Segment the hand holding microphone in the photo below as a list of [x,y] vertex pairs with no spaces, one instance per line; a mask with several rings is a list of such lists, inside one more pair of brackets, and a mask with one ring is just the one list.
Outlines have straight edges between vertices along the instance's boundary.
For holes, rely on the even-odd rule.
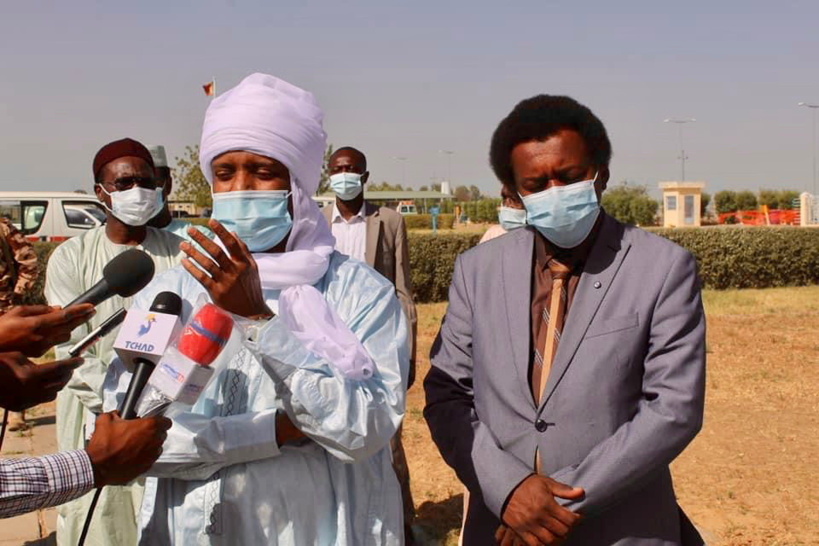
[[89,320],[95,313],[94,307],[90,304],[73,305],[64,309],[44,305],[24,306],[16,306],[0,317],[0,352],[19,351],[29,357],[40,357],[53,346],[69,341],[72,332],[75,328]]
[[13,411],[21,411],[56,398],[58,391],[62,389],[71,377],[73,370],[83,363],[83,359],[77,358],[52,362],[38,365],[30,361],[21,353],[0,353],[0,407]]
[[148,471],[160,455],[172,421],[163,417],[156,417],[126,421],[115,412],[100,415],[96,420],[94,432],[86,449],[94,470],[95,486],[100,487],[107,485],[124,485]]

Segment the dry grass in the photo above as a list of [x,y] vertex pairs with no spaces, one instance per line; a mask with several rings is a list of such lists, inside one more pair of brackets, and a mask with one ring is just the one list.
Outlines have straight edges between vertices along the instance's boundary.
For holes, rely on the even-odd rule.
[[[819,287],[709,292],[704,295],[708,325],[708,379],[705,424],[701,433],[672,466],[676,489],[681,504],[713,545],[796,545],[819,544],[819,489],[814,484],[814,459],[819,450]],[[404,437],[420,524],[444,544],[455,544],[461,516],[463,488],[437,452],[422,417],[423,393],[420,383],[428,368],[428,352],[446,308],[445,304],[419,305],[419,343],[418,383],[409,393]]]

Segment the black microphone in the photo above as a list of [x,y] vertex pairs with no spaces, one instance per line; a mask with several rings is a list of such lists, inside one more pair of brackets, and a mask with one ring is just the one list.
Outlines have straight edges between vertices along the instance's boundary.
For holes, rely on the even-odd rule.
[[[154,369],[155,363],[145,358],[135,358],[136,366],[120,410],[121,417],[126,420],[135,418],[137,403]],[[182,300],[178,295],[172,292],[161,292],[155,298],[149,311],[180,317],[182,309]]]
[[91,288],[64,307],[85,303],[91,303],[95,306],[113,296],[129,297],[134,295],[147,285],[153,277],[155,270],[154,261],[144,252],[137,249],[129,249],[116,257],[106,264],[103,270],[103,278]]
[[98,327],[70,348],[69,352],[69,356],[73,358],[79,356],[86,348],[95,343],[101,338],[105,336],[122,323],[127,314],[124,308],[121,308],[110,316]]

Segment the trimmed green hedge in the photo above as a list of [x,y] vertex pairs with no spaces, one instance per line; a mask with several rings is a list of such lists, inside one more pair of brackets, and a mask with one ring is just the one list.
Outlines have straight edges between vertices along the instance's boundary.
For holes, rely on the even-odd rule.
[[481,234],[457,234],[451,233],[438,235],[426,234],[410,234],[409,239],[411,280],[416,301],[421,302],[447,301],[448,291],[455,260],[458,255],[478,244]]
[[[722,289],[762,288],[819,284],[819,229],[791,227],[762,228],[758,227],[713,227],[704,228],[648,229],[653,233],[666,238],[689,250],[697,260],[700,277],[705,288]],[[409,238],[411,275],[418,302],[445,301],[456,254],[473,247],[481,238],[477,235],[449,234],[436,236],[411,234]]]
[[[405,225],[408,230],[417,229],[432,229],[432,216],[429,214],[416,214],[414,215],[408,215],[404,216]],[[439,229],[452,229],[456,217],[452,214],[438,214],[437,227]]]
[[[649,231],[666,238],[688,249],[697,259],[699,271],[704,287],[715,289],[744,288],[760,288],[819,284],[819,229],[791,227],[764,228],[760,227],[713,227],[707,228],[649,229]],[[418,233],[409,233],[411,278],[417,302],[446,301],[455,259],[457,255],[478,244],[481,234],[448,233],[435,235]],[[33,291],[24,301],[29,304],[44,303],[42,292],[47,259],[58,243],[36,242],[34,248],[43,266],[40,278]]]
[[690,251],[697,260],[699,272],[704,287],[716,289],[743,288],[762,288],[786,286],[801,286],[819,283],[819,228],[783,227],[774,228],[754,227],[728,227],[653,229],[651,231],[676,243]]

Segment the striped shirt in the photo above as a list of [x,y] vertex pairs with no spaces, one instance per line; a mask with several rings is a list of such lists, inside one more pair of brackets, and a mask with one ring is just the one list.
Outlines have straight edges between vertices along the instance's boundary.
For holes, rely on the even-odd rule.
[[0,460],[0,518],[7,518],[46,507],[59,505],[81,496],[94,488],[94,475],[90,459],[84,450],[76,450],[38,457]]

